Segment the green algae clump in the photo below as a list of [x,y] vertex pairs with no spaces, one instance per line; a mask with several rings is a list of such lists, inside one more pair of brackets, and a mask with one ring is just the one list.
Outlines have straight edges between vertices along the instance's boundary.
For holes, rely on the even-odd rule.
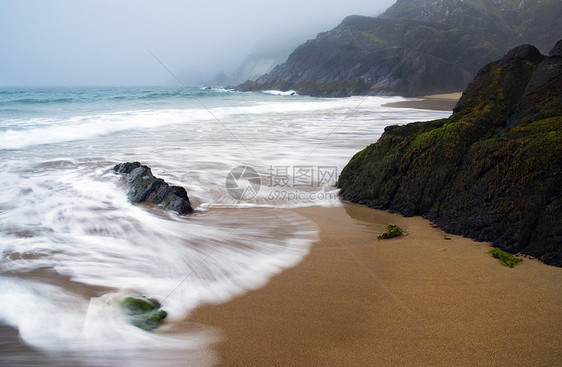
[[125,297],[119,304],[129,317],[130,322],[135,326],[147,331],[150,331],[160,326],[167,315],[167,312],[161,309],[160,305],[157,301],[141,297]]
[[389,224],[387,228],[387,232],[384,233],[377,238],[382,239],[388,239],[402,236],[403,232],[401,228],[396,225],[392,224]]
[[502,265],[507,267],[512,268],[520,264],[523,260],[514,256],[497,248],[492,248],[488,253],[492,255],[495,258],[499,260]]

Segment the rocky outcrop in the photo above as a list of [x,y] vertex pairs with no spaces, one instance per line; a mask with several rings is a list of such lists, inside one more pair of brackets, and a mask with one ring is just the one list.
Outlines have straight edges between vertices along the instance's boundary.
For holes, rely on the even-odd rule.
[[386,128],[380,140],[355,155],[341,173],[338,184],[343,199],[382,209],[387,209],[407,215],[421,215],[433,220],[444,230],[483,241],[490,241],[495,246],[512,253],[522,253],[534,256],[549,264],[562,267],[562,59],[559,54],[562,42],[560,40],[547,57],[532,46],[525,45],[515,48],[499,60],[485,66],[467,87],[450,118]]
[[182,187],[169,185],[163,179],[155,177],[152,173],[150,168],[138,162],[129,162],[116,165],[113,169],[116,173],[124,174],[130,187],[128,194],[129,199],[133,202],[140,203],[145,202],[162,205],[167,210],[176,212],[181,215],[184,215],[193,212],[186,190]]
[[335,97],[370,94],[385,94],[415,96],[463,90],[481,66],[499,57],[517,44],[532,43],[545,48],[550,46],[560,37],[559,20],[562,16],[562,3],[533,0],[517,2],[470,0],[400,0],[379,17],[348,16],[335,29],[323,33],[295,49],[286,62],[256,80],[243,83],[236,88],[243,91],[271,89],[286,90],[295,90],[300,94]]

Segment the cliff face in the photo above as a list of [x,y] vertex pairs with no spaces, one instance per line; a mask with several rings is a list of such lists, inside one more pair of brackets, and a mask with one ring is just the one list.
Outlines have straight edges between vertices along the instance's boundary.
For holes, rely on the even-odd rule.
[[287,58],[290,53],[290,50],[280,50],[282,51],[273,52],[255,53],[248,56],[236,70],[231,74],[227,80],[227,83],[231,84],[238,84],[248,80],[254,80],[271,71],[276,66],[283,63]]
[[451,118],[439,120],[387,127],[379,140],[354,156],[342,172],[338,183],[342,199],[381,209],[388,209],[407,215],[422,215],[434,220],[443,230],[484,241],[490,241],[496,246],[513,253],[520,252],[534,256],[547,263],[562,267],[562,41],[559,41],[547,58],[532,46],[526,45],[515,48],[502,58],[483,67],[462,95]]
[[391,94],[409,96],[462,90],[470,81],[480,66],[500,56],[513,46],[525,42],[532,42],[542,47],[553,44],[562,34],[559,30],[559,21],[562,17],[562,3],[557,1],[465,0],[400,0],[378,18],[352,16],[345,18],[339,26],[298,47],[289,57],[287,61],[255,81],[249,81],[237,87],[241,90],[278,89],[282,90],[293,89],[302,94],[317,96],[345,96],[355,94]]

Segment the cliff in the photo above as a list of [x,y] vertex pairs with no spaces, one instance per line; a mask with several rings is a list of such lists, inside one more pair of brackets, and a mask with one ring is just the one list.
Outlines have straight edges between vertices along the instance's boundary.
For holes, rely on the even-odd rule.
[[348,16],[335,29],[323,33],[295,49],[286,62],[256,80],[243,83],[236,88],[243,91],[270,89],[288,90],[293,89],[301,94],[336,97],[366,94],[385,94],[414,96],[463,90],[477,72],[479,67],[499,57],[513,47],[522,43],[534,43],[544,50],[562,36],[558,22],[562,17],[562,2],[547,0],[400,0],[379,17]]
[[343,199],[376,208],[392,210],[408,216],[421,215],[431,219],[446,231],[493,243],[497,247],[512,253],[524,253],[535,257],[548,264],[562,266],[562,39],[546,57],[531,45],[520,46],[510,51],[502,58],[483,67],[464,92],[451,117],[446,119],[387,127],[379,140],[355,155],[341,173],[338,184]]
[[280,50],[265,52],[253,53],[247,56],[244,60],[232,73],[227,79],[226,83],[233,85],[239,84],[248,80],[255,80],[261,76],[269,72],[278,65],[283,63],[291,53],[292,49],[280,49]]

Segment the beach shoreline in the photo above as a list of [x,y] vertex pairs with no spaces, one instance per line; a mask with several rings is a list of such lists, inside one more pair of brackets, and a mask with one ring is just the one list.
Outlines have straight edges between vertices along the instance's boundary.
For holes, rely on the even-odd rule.
[[[222,341],[215,347],[221,366],[295,366],[299,365],[330,366],[376,365],[381,366],[455,366],[478,365],[510,366],[555,365],[561,360],[562,326],[562,269],[545,265],[536,260],[527,259],[515,269],[505,268],[488,254],[489,245],[443,232],[421,217],[409,218],[348,203],[340,207],[308,207],[291,210],[317,223],[320,230],[320,239],[301,263],[273,277],[265,287],[247,293],[224,304],[203,306],[195,310],[189,318],[190,322],[211,326],[222,331]],[[407,236],[389,240],[378,240],[377,236],[384,232],[388,223],[397,224],[405,230]]]
[[421,97],[417,99],[388,103],[383,105],[383,107],[408,108],[419,109],[445,111],[452,111],[462,94],[462,92],[457,92],[455,93],[441,94],[429,95]]

